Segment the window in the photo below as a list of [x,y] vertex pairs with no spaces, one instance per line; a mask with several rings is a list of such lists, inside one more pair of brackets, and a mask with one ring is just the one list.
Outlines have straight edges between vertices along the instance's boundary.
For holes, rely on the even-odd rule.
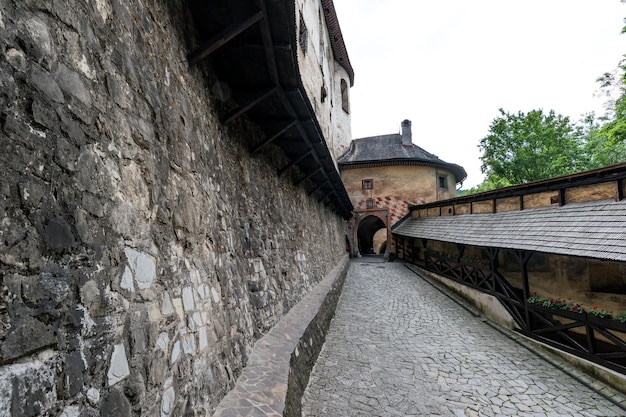
[[341,91],[342,105],[342,109],[347,113],[349,113],[349,104],[348,91],[348,87],[347,82],[343,79],[341,79]]
[[438,178],[438,185],[440,189],[446,189],[448,188],[447,183],[447,177],[444,175],[439,175]]
[[373,180],[371,179],[366,179],[362,180],[362,189],[373,189]]
[[371,209],[374,208],[374,200],[372,199],[367,199],[366,202],[366,207],[367,209]]
[[306,55],[308,48],[308,32],[304,19],[302,15],[300,15],[299,36],[299,43],[301,48],[304,55]]

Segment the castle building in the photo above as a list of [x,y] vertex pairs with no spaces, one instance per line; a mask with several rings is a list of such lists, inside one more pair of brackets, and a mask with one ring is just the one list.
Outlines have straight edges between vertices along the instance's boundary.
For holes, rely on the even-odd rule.
[[452,198],[456,196],[456,184],[462,183],[467,175],[463,167],[442,160],[412,142],[411,121],[403,120],[400,133],[368,137],[353,140],[348,151],[338,159],[341,176],[354,209],[354,222],[350,231],[351,249],[352,255],[379,253],[387,254],[392,253],[390,233],[391,227],[408,213],[408,204],[420,204]]

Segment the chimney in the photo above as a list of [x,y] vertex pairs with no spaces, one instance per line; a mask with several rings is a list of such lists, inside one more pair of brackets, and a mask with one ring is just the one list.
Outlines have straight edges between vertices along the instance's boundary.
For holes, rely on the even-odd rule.
[[412,146],[411,120],[406,119],[402,121],[401,126],[401,137],[402,145],[405,146]]

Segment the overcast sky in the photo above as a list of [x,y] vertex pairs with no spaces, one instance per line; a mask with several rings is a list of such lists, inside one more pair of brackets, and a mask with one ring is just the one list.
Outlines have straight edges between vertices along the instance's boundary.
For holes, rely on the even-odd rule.
[[594,80],[605,72],[614,70],[626,50],[626,34],[620,35],[626,13],[626,5],[616,0],[333,0],[355,75],[355,84],[351,91],[352,137],[356,138],[399,132],[401,120],[412,120],[413,142],[447,162],[461,164],[469,174],[463,189],[482,183],[478,146],[479,140],[487,135],[490,123],[497,116],[499,107],[513,113],[541,108],[546,112],[552,109],[575,120],[588,111],[602,112],[604,99],[593,97],[599,86]]

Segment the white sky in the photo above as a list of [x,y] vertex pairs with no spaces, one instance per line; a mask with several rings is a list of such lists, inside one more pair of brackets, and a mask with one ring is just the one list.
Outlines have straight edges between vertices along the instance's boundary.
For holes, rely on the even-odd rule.
[[620,35],[626,13],[626,5],[616,0],[334,0],[342,32],[355,73],[355,84],[351,91],[352,137],[356,138],[399,132],[401,120],[412,120],[413,142],[447,162],[461,164],[469,174],[463,189],[482,183],[478,146],[479,141],[487,135],[490,123],[497,116],[499,107],[512,113],[542,108],[546,112],[551,109],[576,121],[582,114],[593,110],[602,114],[604,99],[593,97],[598,88],[596,79],[605,72],[614,70],[626,50],[626,34]]

